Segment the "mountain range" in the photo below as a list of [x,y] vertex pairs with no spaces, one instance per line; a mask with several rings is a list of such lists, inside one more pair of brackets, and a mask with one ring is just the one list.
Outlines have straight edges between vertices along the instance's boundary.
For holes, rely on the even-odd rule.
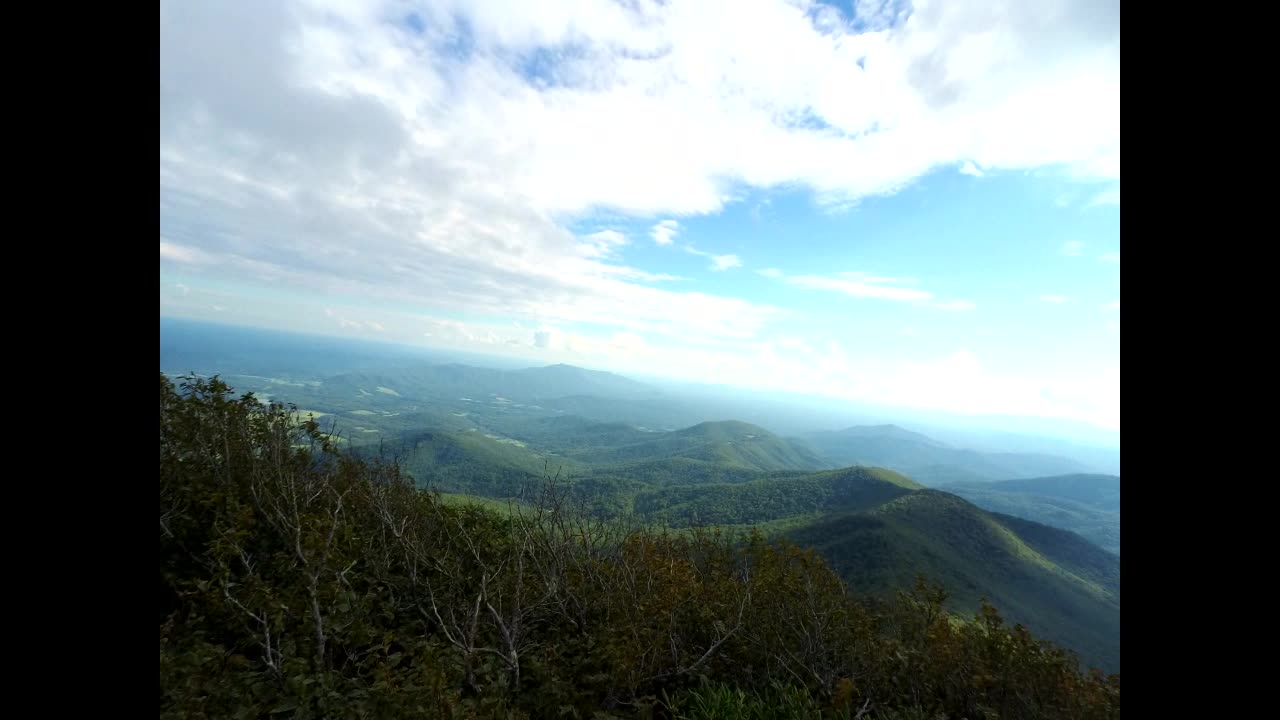
[[[492,368],[456,363],[364,366],[334,374],[257,372],[238,355],[226,379],[241,391],[297,405],[299,415],[314,417],[341,446],[359,454],[391,454],[417,482],[455,497],[518,501],[557,474],[584,506],[606,518],[654,523],[676,529],[712,525],[735,531],[753,528],[786,536],[820,551],[857,592],[882,596],[911,584],[917,574],[943,582],[957,610],[972,611],[983,597],[995,603],[1008,618],[1081,653],[1086,660],[1113,671],[1119,668],[1119,477],[1098,474],[1078,459],[1037,452],[1004,452],[960,447],[895,424],[863,424],[782,436],[759,424],[706,417],[714,411],[654,386],[611,373],[564,365],[530,368]],[[218,362],[185,370],[219,373]]]

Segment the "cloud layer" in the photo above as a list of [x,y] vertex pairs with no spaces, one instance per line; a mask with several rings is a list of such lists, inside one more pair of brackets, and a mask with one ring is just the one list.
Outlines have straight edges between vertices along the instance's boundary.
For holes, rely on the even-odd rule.
[[[308,293],[388,303],[429,313],[448,311],[521,318],[539,329],[539,347],[569,343],[553,329],[570,323],[604,327],[601,337],[693,347],[763,342],[784,310],[738,297],[698,292],[673,275],[631,266],[623,258],[636,239],[610,228],[578,236],[566,229],[572,220],[604,212],[643,219],[657,245],[676,243],[684,217],[717,212],[748,188],[807,187],[822,201],[838,204],[897,190],[934,168],[956,165],[972,175],[1053,165],[1080,179],[1119,180],[1119,0],[856,2],[854,16],[807,0],[571,1],[562,2],[298,0],[270,3],[230,1],[160,3],[160,251],[162,268]],[[963,311],[973,303],[939,299],[910,283],[846,275],[785,277],[794,286]],[[699,252],[720,272],[750,264],[752,258]]]

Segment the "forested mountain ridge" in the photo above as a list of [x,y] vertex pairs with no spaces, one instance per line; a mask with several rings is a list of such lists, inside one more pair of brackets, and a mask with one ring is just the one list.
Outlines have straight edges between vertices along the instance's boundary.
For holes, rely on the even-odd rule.
[[1118,718],[1120,677],[1081,672],[1072,656],[1006,623],[990,605],[966,619],[947,613],[944,592],[925,586],[882,602],[852,594],[815,553],[756,534],[736,540],[710,532],[666,534],[566,512],[565,497],[552,492],[530,508],[503,515],[446,504],[406,481],[395,466],[352,457],[311,422],[280,406],[264,407],[251,397],[237,398],[218,380],[192,382],[179,393],[162,375],[160,406],[160,709],[162,717],[406,717],[724,717],[723,703],[780,718],[847,717],[898,719],[929,717]]
[[[1065,614],[1037,580],[1042,571],[1027,566],[1012,574],[990,574],[981,568],[988,561],[980,551],[952,555],[950,565],[936,565],[942,520],[920,521],[913,532],[898,532],[903,524],[885,525],[842,540],[831,525],[825,533],[796,534],[849,513],[866,511],[903,493],[902,480],[918,491],[919,484],[889,470],[862,467],[828,471],[804,443],[780,437],[759,426],[735,421],[710,421],[666,433],[623,423],[603,423],[567,415],[548,416],[514,402],[481,402],[469,397],[458,411],[413,411],[415,399],[375,390],[356,399],[370,409],[320,415],[317,422],[351,453],[369,459],[394,458],[405,474],[423,486],[451,494],[505,500],[533,497],[549,475],[559,475],[571,489],[574,499],[599,517],[665,524],[675,527],[764,525],[773,533],[789,533],[829,554],[844,548],[839,570],[847,579],[857,578],[866,592],[888,595],[910,583],[917,568],[938,567],[934,577],[944,578],[959,610],[974,610],[981,597],[1008,599],[1001,605],[1013,620],[1027,624],[1039,635],[1055,638],[1106,669],[1119,670],[1118,602],[1076,592],[1077,607]],[[1059,523],[1057,516],[1029,518],[1083,533],[1094,542],[1118,553],[1118,514],[1115,518],[1115,548],[1106,543],[1112,535],[1091,533],[1092,525]],[[890,425],[852,430],[856,433],[925,442],[930,439]],[[303,384],[271,388],[283,395],[312,393],[316,386]],[[1018,562],[1031,567],[1046,561],[1020,553]],[[1027,518],[1021,509],[998,505],[992,509]],[[974,521],[964,526],[983,533],[987,522]],[[1053,582],[1075,582],[1055,570]],[[966,505],[964,513],[981,515],[979,508]],[[882,542],[893,552],[871,551]],[[890,475],[898,479],[878,490]],[[311,416],[319,403],[300,414]]]
[[1071,531],[1115,554],[1120,554],[1120,477],[1109,475],[1083,475],[1077,474],[986,483],[974,482],[948,485],[947,489],[988,510]]

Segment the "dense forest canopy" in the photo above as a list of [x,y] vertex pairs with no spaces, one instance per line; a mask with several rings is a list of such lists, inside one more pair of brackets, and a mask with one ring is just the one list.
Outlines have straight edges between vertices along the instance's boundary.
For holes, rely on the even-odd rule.
[[1083,670],[1074,655],[1008,622],[988,603],[969,616],[950,612],[945,591],[924,581],[886,601],[848,586],[816,551],[757,532],[740,535],[712,529],[656,530],[624,512],[605,518],[551,482],[533,500],[499,512],[448,501],[414,484],[394,461],[347,451],[295,408],[238,395],[219,379],[187,379],[178,387],[160,375],[160,712],[162,717],[457,717],[1098,718],[1119,716],[1119,676]]

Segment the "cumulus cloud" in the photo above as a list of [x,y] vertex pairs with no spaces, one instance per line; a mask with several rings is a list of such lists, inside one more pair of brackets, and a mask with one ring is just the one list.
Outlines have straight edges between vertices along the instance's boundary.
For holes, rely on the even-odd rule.
[[[763,337],[782,312],[766,304],[659,283],[672,276],[626,262],[627,238],[608,228],[581,237],[567,228],[583,217],[621,216],[652,227],[654,243],[674,243],[683,217],[717,212],[749,188],[801,187],[834,204],[897,191],[933,169],[971,163],[985,172],[1053,166],[1083,180],[1119,180],[1119,0],[1009,0],[855,4],[857,16],[805,0],[511,3],[494,0],[191,2],[162,1],[160,8],[160,267],[309,295],[352,297],[397,307],[526,318],[532,326],[590,324],[651,341],[657,336],[748,343]],[[853,296],[958,306],[910,284],[835,275],[792,283]],[[735,255],[714,255],[712,268],[741,265]],[[413,331],[438,337],[462,330],[431,326]],[[474,337],[514,339],[493,329]]]
[[1063,255],[1071,257],[1080,256],[1083,252],[1084,243],[1081,241],[1068,241],[1062,246],[1061,251]]
[[741,260],[737,255],[730,254],[724,255],[711,255],[712,264],[711,269],[715,271],[723,271],[732,268],[741,267],[743,264]]
[[586,235],[582,239],[581,247],[585,256],[603,258],[612,256],[619,247],[628,244],[629,240],[625,234],[615,230],[607,229]]
[[709,269],[717,272],[742,266],[743,262],[737,255],[731,254],[727,254],[719,255],[698,249],[690,244],[682,247],[688,253],[702,257],[708,258],[711,262]]
[[757,271],[761,275],[772,278],[779,278],[783,276],[783,272],[776,268],[765,268]]
[[966,161],[960,170],[961,173],[967,175],[975,177],[982,177],[986,174],[971,161]]
[[660,245],[670,245],[673,241],[678,231],[679,226],[677,221],[668,219],[660,222],[653,226],[650,235],[655,242]]
[[[351,3],[303,1],[261,5],[234,1],[214,4],[166,3],[161,8],[162,157],[193,162],[206,155],[195,148],[226,151],[210,169],[239,182],[224,199],[251,192],[289,199],[326,177],[299,173],[321,153],[334,158],[347,183],[344,201],[368,206],[367,187],[354,187],[374,170],[423,171],[438,182],[464,178],[496,189],[543,212],[576,212],[596,207],[643,213],[704,213],[721,208],[736,184],[765,187],[794,183],[846,198],[893,191],[936,166],[964,161],[989,169],[1064,165],[1078,177],[1119,177],[1119,29],[1117,1],[1020,0],[929,2],[879,15],[860,2],[856,18],[811,2],[704,0],[674,3],[586,0],[521,7],[497,0]],[[262,173],[271,158],[296,172]],[[377,204],[381,212],[403,208],[403,203]]]

